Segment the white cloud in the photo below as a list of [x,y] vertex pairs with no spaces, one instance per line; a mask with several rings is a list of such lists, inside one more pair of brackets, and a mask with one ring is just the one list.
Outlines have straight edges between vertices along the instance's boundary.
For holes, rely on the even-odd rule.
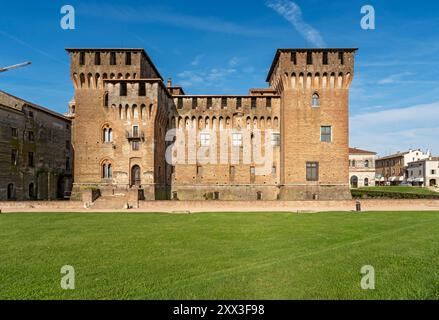
[[409,72],[404,72],[402,73],[394,74],[387,77],[378,81],[378,84],[384,85],[385,84],[392,84],[405,82],[402,79],[407,76],[413,75],[413,73]]
[[88,4],[84,3],[79,6],[79,11],[86,15],[101,18],[109,19],[113,21],[120,21],[132,23],[157,23],[198,30],[221,33],[254,37],[263,37],[274,38],[282,31],[274,28],[265,28],[253,26],[249,26],[227,21],[210,16],[200,16],[190,15],[174,11],[167,7],[158,5],[152,6],[136,6],[122,5],[100,4]]
[[294,27],[308,42],[317,47],[326,47],[326,44],[319,32],[319,31],[314,28],[303,20],[301,8],[293,1],[281,0],[270,0],[265,4],[275,11],[284,18],[291,23]]
[[430,149],[439,152],[439,101],[433,103],[417,105],[405,108],[391,109],[365,113],[350,117],[350,128],[351,146],[373,150],[382,155],[398,151],[403,151],[412,148]]
[[228,78],[230,76],[236,73],[236,69],[232,68],[213,68],[206,71],[201,70],[191,70],[181,72],[177,76],[181,79],[179,83],[183,86],[190,87],[203,84],[202,85],[206,87],[220,87]]
[[234,67],[238,65],[239,63],[239,59],[236,57],[232,57],[229,61],[229,66]]
[[202,54],[198,55],[193,59],[193,61],[191,63],[192,66],[197,66],[201,61],[204,57],[204,55],[200,55]]

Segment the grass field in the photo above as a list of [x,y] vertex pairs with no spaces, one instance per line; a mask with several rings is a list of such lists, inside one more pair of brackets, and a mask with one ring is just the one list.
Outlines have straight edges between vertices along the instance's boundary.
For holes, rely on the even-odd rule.
[[435,195],[439,194],[439,193],[427,188],[420,187],[404,186],[375,186],[373,187],[366,187],[358,188],[358,190],[379,191],[389,192],[402,193],[422,194],[425,195]]
[[[439,299],[439,212],[371,212],[359,214],[339,213],[294,214],[288,213],[217,213],[184,215],[119,213],[109,214],[88,213],[84,214],[0,214],[0,299]],[[74,266],[76,274],[76,289],[67,291],[60,288],[60,270],[63,265]],[[363,265],[373,265],[376,275],[376,290],[362,290],[360,286],[361,275],[360,270]]]

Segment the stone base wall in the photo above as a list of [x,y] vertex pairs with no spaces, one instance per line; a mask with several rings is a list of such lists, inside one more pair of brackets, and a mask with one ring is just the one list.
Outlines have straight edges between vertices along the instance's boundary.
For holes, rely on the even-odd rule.
[[83,201],[73,201],[65,200],[63,201],[0,201],[0,209],[41,209],[42,212],[46,209],[51,209],[51,210],[55,209],[66,210],[70,209],[75,210],[84,208]]
[[212,185],[204,185],[202,186],[172,186],[171,195],[171,199],[176,200],[232,200],[236,201],[243,200],[277,200],[279,193],[279,186],[249,185],[224,186]]
[[348,185],[304,185],[300,186],[282,186],[280,192],[280,200],[348,200],[352,199],[352,197]]

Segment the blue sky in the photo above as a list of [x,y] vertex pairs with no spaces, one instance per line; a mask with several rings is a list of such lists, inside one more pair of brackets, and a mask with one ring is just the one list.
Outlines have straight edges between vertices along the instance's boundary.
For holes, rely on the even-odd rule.
[[[74,94],[69,75],[68,57],[63,48],[68,47],[142,47],[148,52],[164,78],[172,77],[174,84],[183,85],[187,93],[247,93],[249,87],[266,87],[265,78],[276,49],[282,47],[358,47],[355,78],[352,85],[350,100],[351,132],[351,145],[385,154],[411,148],[432,149],[434,154],[439,154],[439,50],[439,2],[422,0],[416,2],[391,0],[371,1],[266,0],[240,1],[87,1],[36,1],[27,3],[2,0],[0,18],[0,67],[30,60],[34,63],[30,66],[0,74],[0,89],[63,113]],[[76,10],[76,30],[63,30],[60,26],[60,8],[65,4],[73,5]],[[361,7],[368,4],[374,6],[376,13],[376,30],[364,30],[360,28]]]

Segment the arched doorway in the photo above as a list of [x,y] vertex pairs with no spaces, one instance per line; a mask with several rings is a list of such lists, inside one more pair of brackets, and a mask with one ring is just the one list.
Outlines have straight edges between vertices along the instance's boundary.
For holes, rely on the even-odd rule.
[[35,190],[34,183],[30,183],[29,186],[29,198],[32,199],[35,197]]
[[358,177],[356,176],[352,176],[350,180],[351,188],[358,188]]
[[139,166],[138,165],[134,165],[131,170],[131,186],[135,186],[140,187],[141,185],[141,171]]
[[11,183],[12,184],[8,184],[7,191],[7,199],[10,200],[11,200],[15,198],[15,194],[14,185]]
[[431,179],[430,181],[430,185],[431,187],[435,187],[437,184],[437,183],[436,179]]

